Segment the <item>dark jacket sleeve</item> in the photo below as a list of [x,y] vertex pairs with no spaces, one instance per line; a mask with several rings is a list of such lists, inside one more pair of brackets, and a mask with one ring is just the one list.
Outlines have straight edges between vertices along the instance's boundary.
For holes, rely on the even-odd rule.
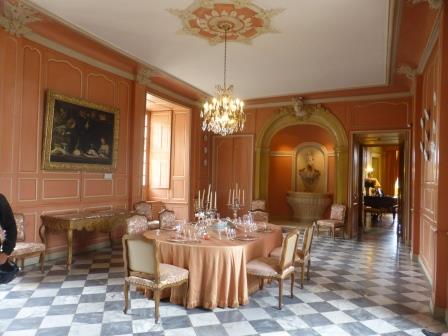
[[0,194],[0,224],[1,228],[5,231],[5,238],[2,244],[1,248],[3,253],[7,254],[11,254],[16,244],[17,233],[17,229],[16,224],[12,210],[10,205],[6,198],[3,194]]

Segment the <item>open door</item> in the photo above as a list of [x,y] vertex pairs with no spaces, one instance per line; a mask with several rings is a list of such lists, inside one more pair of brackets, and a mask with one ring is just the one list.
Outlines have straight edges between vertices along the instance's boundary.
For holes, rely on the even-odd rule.
[[354,137],[352,139],[352,151],[351,184],[349,210],[348,222],[349,224],[348,231],[350,238],[356,237],[361,240],[362,230],[362,220],[361,216],[362,206],[362,185],[361,181],[362,177],[361,175],[362,165],[362,147],[359,141]]

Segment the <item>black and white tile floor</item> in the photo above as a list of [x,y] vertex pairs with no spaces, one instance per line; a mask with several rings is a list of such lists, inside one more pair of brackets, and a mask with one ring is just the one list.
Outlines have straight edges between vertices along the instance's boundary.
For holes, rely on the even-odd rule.
[[431,318],[428,307],[430,291],[426,280],[418,265],[410,260],[408,248],[398,246],[392,234],[380,235],[373,234],[364,242],[333,240],[323,235],[315,239],[312,252],[313,260],[311,279],[302,291],[296,284],[294,299],[284,296],[285,305],[282,311],[276,310],[278,290],[275,283],[252,295],[249,304],[238,309],[216,309],[212,311],[197,309],[186,310],[182,307],[165,302],[161,306],[161,323],[154,324],[154,302],[144,298],[138,293],[132,291],[131,312],[127,315],[123,314],[123,267],[121,251],[119,245],[111,251],[106,249],[92,254],[77,257],[71,274],[67,275],[62,261],[48,267],[45,275],[30,267],[10,284],[0,286],[0,334],[5,336],[60,335],[179,335],[183,336],[196,335],[204,336],[225,335],[237,336],[250,335],[312,335],[333,336],[356,335],[422,335],[420,331],[422,327],[440,331],[448,329],[445,325]]

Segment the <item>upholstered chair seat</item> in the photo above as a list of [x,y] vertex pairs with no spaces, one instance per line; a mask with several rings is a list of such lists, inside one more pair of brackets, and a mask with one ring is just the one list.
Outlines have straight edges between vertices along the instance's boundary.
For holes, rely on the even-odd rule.
[[155,282],[154,280],[133,276],[127,277],[125,280],[134,285],[140,286],[144,286],[148,287],[152,289],[162,289],[168,286],[171,286],[184,281],[188,279],[189,271],[187,270],[173,265],[160,263],[159,265],[160,275],[160,282]]
[[333,236],[333,239],[335,239],[335,232],[337,229],[342,230],[342,235],[344,239],[346,210],[346,206],[341,204],[333,204],[331,207],[330,219],[321,219],[316,221],[317,227],[317,232],[318,234],[321,227],[328,229],[329,233]]
[[[25,242],[25,218],[23,214],[15,213],[14,218],[16,222],[17,230],[17,240],[16,245],[14,250],[11,254],[11,258],[21,261],[21,267],[24,268],[24,260],[27,258],[39,256],[40,262],[41,272],[44,272],[44,263],[46,247],[44,243],[38,242]],[[43,225],[39,232],[42,241],[44,241],[43,232]]]
[[271,257],[263,257],[252,260],[246,266],[247,273],[249,276],[258,277],[260,281],[259,284],[261,290],[264,285],[264,280],[276,280],[279,284],[279,309],[282,309],[283,295],[283,282],[286,278],[291,277],[291,297],[293,297],[294,277],[294,264],[296,256],[296,252],[298,237],[298,229],[292,231],[284,238],[281,249],[281,255],[280,259]]
[[160,225],[158,220],[154,220],[153,218],[152,209],[153,211],[151,203],[143,201],[134,204],[134,209],[137,214],[145,216],[148,222],[148,229],[151,230],[159,229]]

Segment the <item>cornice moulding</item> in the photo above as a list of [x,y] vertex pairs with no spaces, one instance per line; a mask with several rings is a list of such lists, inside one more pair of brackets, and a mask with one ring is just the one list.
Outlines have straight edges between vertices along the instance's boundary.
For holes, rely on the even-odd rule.
[[443,4],[443,0],[408,0],[414,5],[424,2],[428,2],[429,7],[436,10],[441,8]]
[[[348,102],[361,101],[378,100],[393,99],[406,98],[412,96],[412,92],[400,92],[396,93],[379,94],[367,95],[353,96],[341,97],[343,96],[337,97],[327,98],[305,99],[304,102],[306,104],[322,104],[327,103]],[[293,106],[293,103],[289,100],[287,101],[282,101],[278,102],[266,103],[252,104],[248,103],[244,106],[248,109],[263,108],[272,108],[288,106]]]
[[412,68],[411,66],[403,64],[398,67],[396,71],[397,74],[404,75],[409,79],[411,80],[415,80],[416,76],[418,75],[418,71],[416,68]]
[[423,73],[424,70],[432,52],[435,46],[439,36],[441,21],[442,15],[442,11],[439,11],[436,18],[431,32],[427,42],[425,48],[422,53],[417,69],[417,70],[419,74]]
[[28,34],[33,31],[27,26],[28,23],[40,21],[41,19],[40,15],[37,11],[30,7],[26,5],[20,0],[14,4],[8,1],[4,1],[4,6],[3,15],[0,16],[0,26],[4,28],[7,32],[15,36],[20,37]]

